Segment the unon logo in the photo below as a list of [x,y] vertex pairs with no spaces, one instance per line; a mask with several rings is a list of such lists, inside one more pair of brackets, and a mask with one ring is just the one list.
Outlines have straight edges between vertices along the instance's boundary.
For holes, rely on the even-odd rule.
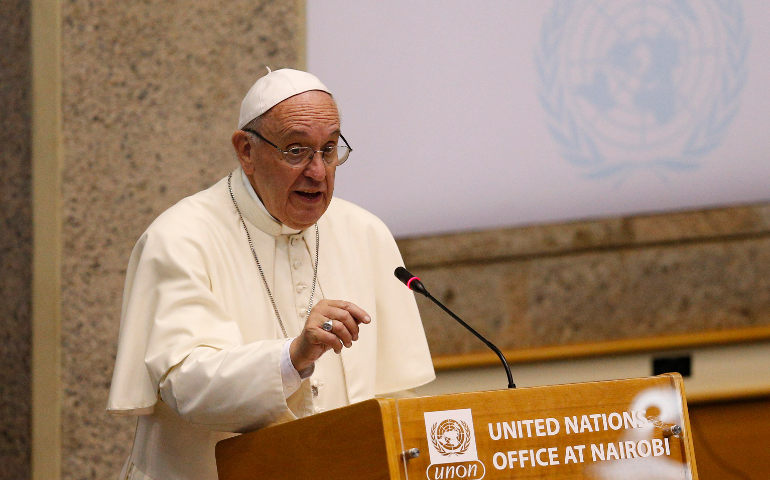
[[431,429],[431,441],[438,452],[442,455],[446,456],[463,454],[468,450],[471,439],[471,432],[466,422],[452,419],[447,419],[437,423],[434,423]]
[[664,179],[671,172],[684,172],[698,168],[703,156],[720,145],[739,107],[740,95],[746,82],[749,40],[739,0],[556,0],[543,21],[540,43],[535,60],[540,83],[539,96],[546,115],[550,132],[564,158],[590,178],[623,179],[645,169]]

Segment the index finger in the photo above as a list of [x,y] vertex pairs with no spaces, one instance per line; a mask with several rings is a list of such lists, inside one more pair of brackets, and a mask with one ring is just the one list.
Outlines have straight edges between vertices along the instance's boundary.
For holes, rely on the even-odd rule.
[[354,303],[348,301],[334,300],[327,302],[332,306],[342,309],[346,310],[353,318],[357,323],[363,323],[367,324],[371,322],[371,318],[368,313]]

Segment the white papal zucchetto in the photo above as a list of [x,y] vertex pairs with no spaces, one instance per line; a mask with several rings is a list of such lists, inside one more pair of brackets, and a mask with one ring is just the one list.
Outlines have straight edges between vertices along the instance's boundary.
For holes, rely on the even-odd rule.
[[271,71],[268,67],[268,73],[257,80],[247,93],[241,104],[238,126],[239,130],[253,120],[284,100],[298,94],[313,90],[319,90],[331,94],[327,87],[315,76],[307,72],[291,69],[282,69]]

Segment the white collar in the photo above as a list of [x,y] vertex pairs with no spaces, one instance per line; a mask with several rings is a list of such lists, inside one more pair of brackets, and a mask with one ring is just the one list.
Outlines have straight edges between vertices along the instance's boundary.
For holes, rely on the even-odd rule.
[[239,167],[233,172],[233,176],[240,176],[241,181],[233,180],[231,184],[234,196],[244,218],[264,232],[273,236],[284,235],[294,235],[300,233],[304,233],[304,230],[293,229],[283,224],[271,215],[257,195],[241,167]]

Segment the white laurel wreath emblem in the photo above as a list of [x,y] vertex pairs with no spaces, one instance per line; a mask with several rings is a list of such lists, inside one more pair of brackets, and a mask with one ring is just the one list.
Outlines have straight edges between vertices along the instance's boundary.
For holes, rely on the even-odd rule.
[[[466,422],[452,419],[447,419],[441,422],[433,424],[431,430],[431,442],[439,453],[444,456],[455,455],[459,455],[465,453],[470,445],[471,433],[470,429]],[[456,433],[456,437],[457,445],[452,445],[453,436],[448,436],[447,433]]]

